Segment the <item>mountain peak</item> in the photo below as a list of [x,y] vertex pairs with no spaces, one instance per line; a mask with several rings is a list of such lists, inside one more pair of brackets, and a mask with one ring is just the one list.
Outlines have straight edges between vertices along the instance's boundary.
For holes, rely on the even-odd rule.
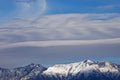
[[85,60],[82,62],[87,63],[94,63],[94,61],[90,60]]
[[40,64],[36,64],[32,63],[26,66],[27,67],[33,68],[38,67],[42,67],[40,68],[44,67]]

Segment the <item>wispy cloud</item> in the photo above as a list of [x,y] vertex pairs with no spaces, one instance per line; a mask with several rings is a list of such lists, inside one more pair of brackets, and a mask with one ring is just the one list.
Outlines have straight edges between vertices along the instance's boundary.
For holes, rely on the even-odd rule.
[[118,4],[112,4],[110,5],[111,4],[107,5],[97,7],[97,8],[103,10],[101,9],[105,10],[108,10],[118,8],[120,8],[120,5]]
[[16,5],[16,9],[14,10],[15,16],[15,17],[24,18],[22,19],[26,19],[35,18],[33,17],[37,18],[38,17],[45,12],[47,5],[46,4],[46,0],[14,0],[14,4]]
[[7,50],[7,48],[18,47],[26,47],[24,46],[31,47],[45,47],[60,46],[70,46],[85,45],[92,45],[90,44],[94,45],[94,44],[98,45],[103,44],[103,45],[108,44],[120,44],[120,38],[116,38],[114,39],[106,39],[92,40],[69,40],[55,41],[33,41],[29,42],[31,41],[25,42],[20,42],[16,43],[8,44],[4,46],[5,45],[1,46],[0,45],[1,50],[2,48],[6,48]]
[[0,28],[0,40],[1,40],[0,44],[7,43],[7,44],[9,43],[20,42],[31,41],[56,40],[87,40],[104,39],[108,39],[119,38],[120,36],[119,34],[120,30],[120,26],[119,28],[120,22],[119,24],[120,18],[119,14],[68,14],[66,15],[54,15],[41,17],[37,20],[36,21],[28,20],[16,19],[7,23],[1,25]]
[[88,58],[93,57],[91,58],[104,57],[108,57],[115,56],[119,57],[120,55],[120,18],[119,14],[112,14],[67,14],[55,15],[43,16],[38,19],[34,20],[29,20],[17,19],[7,22],[9,23],[4,23],[0,25],[0,64],[2,65],[6,65],[10,63],[12,64],[10,65],[21,64],[25,64],[29,62],[37,62],[47,64],[57,63],[66,61],[74,60],[78,60],[81,58]]

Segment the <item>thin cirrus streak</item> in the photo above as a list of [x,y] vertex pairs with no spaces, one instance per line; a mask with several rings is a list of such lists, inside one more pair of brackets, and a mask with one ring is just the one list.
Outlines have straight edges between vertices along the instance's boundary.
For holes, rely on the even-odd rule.
[[35,19],[45,12],[46,8],[46,0],[14,0],[13,2],[16,8],[13,12],[15,15],[14,16],[18,18],[27,19],[35,18]]
[[43,47],[58,46],[70,46],[85,45],[89,45],[93,44],[91,45],[96,44],[98,45],[103,44],[120,44],[120,38],[116,38],[114,39],[107,39],[93,40],[70,40],[56,41],[35,41],[21,42],[9,44],[1,46],[0,47],[1,48],[6,48],[19,47],[26,46],[29,47],[27,46],[36,47]]

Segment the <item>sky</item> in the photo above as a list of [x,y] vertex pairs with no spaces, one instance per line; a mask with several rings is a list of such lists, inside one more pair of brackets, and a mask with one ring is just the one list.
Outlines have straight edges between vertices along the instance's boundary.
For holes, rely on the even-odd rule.
[[56,14],[71,13],[120,13],[120,4],[119,6],[120,1],[118,0],[54,0],[50,1],[52,0],[47,0],[48,4],[48,6],[51,6],[47,8],[49,9],[48,10],[47,14]]
[[26,65],[30,63],[42,64],[46,66],[50,66],[55,64],[64,63],[78,62],[83,60],[90,59],[96,61],[109,61],[115,63],[120,63],[120,4],[119,6],[120,1],[118,0],[0,0],[0,65],[1,67],[5,67],[12,68],[17,66]]
[[0,0],[0,17],[1,17],[0,21],[5,20],[9,20],[15,18],[24,18],[28,17],[27,18],[31,17],[31,16],[36,18],[37,17],[43,13],[45,13],[42,15],[58,14],[63,14],[78,13],[78,14],[81,13],[99,13],[97,14],[102,13],[100,14],[105,13],[120,13],[120,4],[119,6],[120,1],[118,0],[51,0],[53,1],[49,0]]

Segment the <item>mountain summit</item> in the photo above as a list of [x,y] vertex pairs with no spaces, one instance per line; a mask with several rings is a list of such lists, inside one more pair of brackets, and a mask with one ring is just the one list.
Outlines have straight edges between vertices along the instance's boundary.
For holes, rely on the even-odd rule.
[[94,61],[90,60],[86,60],[82,62],[86,63],[94,63]]
[[59,64],[46,68],[38,64],[37,65],[35,64],[31,64],[27,66],[23,67],[16,68],[11,70],[10,69],[6,69],[0,68],[0,80],[120,80],[120,65],[115,64],[108,62],[95,62],[90,60],[86,60],[84,61],[75,63],[65,64]]

